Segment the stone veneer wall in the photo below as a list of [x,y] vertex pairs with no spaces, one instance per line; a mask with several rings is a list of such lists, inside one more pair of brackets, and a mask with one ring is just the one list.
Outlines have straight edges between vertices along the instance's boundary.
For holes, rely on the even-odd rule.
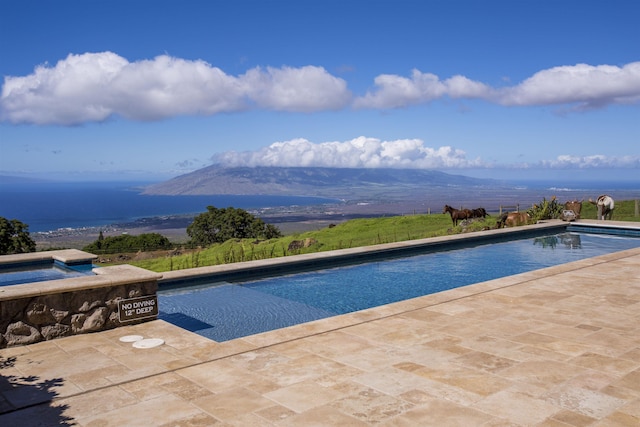
[[[95,332],[152,320],[157,317],[157,298],[158,280],[163,276],[128,264],[93,269],[94,275],[65,279],[6,286],[0,287],[0,348],[22,345],[73,335]],[[90,262],[96,256],[77,250],[61,250],[56,251],[0,256],[0,266],[51,260],[56,260],[67,263]],[[153,313],[136,316],[122,316],[119,312],[119,301],[141,298],[148,304],[151,300],[155,305]],[[148,313],[146,305],[143,313]]]
[[[128,284],[69,292],[55,293],[0,302],[0,348],[29,344],[71,335],[82,334],[116,328],[122,324],[119,319],[118,300],[153,295],[157,293],[157,281]],[[152,320],[151,318],[126,322],[127,325]]]

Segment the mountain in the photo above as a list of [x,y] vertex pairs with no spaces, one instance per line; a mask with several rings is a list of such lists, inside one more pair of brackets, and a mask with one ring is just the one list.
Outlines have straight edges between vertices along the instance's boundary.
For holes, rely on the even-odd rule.
[[326,197],[341,197],[369,195],[383,193],[388,197],[396,191],[407,193],[423,191],[427,188],[501,186],[501,181],[474,178],[429,170],[405,169],[364,169],[309,167],[224,167],[217,165],[212,165],[158,184],[147,187],[143,193],[153,195],[215,195],[224,194],[247,195],[300,195]]

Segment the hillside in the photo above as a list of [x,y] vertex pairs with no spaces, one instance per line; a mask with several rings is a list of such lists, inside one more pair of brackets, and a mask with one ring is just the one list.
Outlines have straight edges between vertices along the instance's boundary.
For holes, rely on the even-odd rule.
[[501,184],[496,180],[484,180],[429,170],[401,169],[351,169],[343,168],[239,167],[227,168],[217,165],[213,165],[146,188],[145,194],[156,195],[268,194],[318,196],[323,197],[346,197],[371,195],[383,190],[386,195],[393,194],[394,189],[410,192],[434,187],[438,188],[486,186],[496,186]]

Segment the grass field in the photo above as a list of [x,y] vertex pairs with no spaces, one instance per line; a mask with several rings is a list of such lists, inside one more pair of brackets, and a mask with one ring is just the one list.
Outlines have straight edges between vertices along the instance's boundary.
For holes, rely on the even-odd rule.
[[[147,269],[158,272],[278,257],[303,253],[317,252],[387,243],[432,237],[469,231],[477,231],[487,228],[494,228],[496,223],[496,215],[491,216],[482,221],[477,222],[464,229],[460,226],[453,227],[448,214],[394,216],[364,219],[353,219],[332,227],[327,227],[319,230],[293,234],[281,238],[262,241],[253,239],[231,240],[224,243],[178,255],[176,253],[138,261],[128,261],[128,263]],[[623,201],[616,204],[613,220],[626,221],[640,221],[640,217],[636,216],[636,201]],[[587,219],[596,217],[596,206],[584,202],[581,217]],[[308,247],[292,250],[288,248],[293,240],[308,242]]]

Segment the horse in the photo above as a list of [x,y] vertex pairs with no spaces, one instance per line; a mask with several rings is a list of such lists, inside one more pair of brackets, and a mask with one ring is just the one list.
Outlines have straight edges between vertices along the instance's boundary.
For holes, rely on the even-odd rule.
[[528,224],[531,219],[528,213],[524,212],[504,212],[499,218],[496,224],[496,228],[509,227],[524,225]]
[[484,208],[480,207],[481,208],[472,209],[472,218],[484,218],[489,215],[488,214]]
[[608,219],[611,220],[613,211],[615,206],[614,201],[612,197],[607,195],[600,195],[595,202],[589,197],[589,202],[596,205],[598,208],[598,214],[597,219],[604,220]]
[[456,209],[448,205],[444,205],[443,214],[448,212],[450,214],[453,224],[453,226],[457,226],[458,221],[466,219],[471,217],[471,211],[467,209],[461,210]]

